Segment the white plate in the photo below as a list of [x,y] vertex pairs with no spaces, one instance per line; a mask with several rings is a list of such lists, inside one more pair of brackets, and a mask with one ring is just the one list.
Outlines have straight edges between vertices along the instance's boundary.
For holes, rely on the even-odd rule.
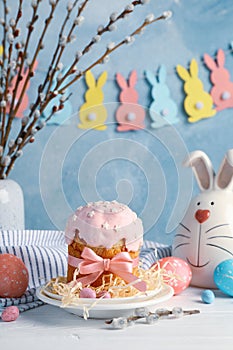
[[[137,302],[147,300],[154,296],[160,292],[162,288],[162,284],[161,286],[154,290],[143,293],[143,292],[135,296],[122,298],[100,299],[98,299],[98,304],[103,304],[103,305],[107,303],[108,305],[110,304],[129,303],[137,301]],[[62,296],[52,292],[49,287],[45,286],[41,288],[41,292],[47,296],[53,299],[59,300],[61,301],[62,300]],[[84,300],[89,304],[96,302],[96,299],[88,298],[84,299],[82,300]]]
[[96,305],[92,306],[91,300],[83,299],[79,299],[81,305],[71,305],[64,307],[63,306],[61,301],[52,298],[45,295],[43,291],[43,287],[37,289],[37,297],[41,300],[51,305],[63,308],[67,312],[83,317],[83,311],[84,306],[89,308],[89,318],[107,319],[117,317],[124,317],[129,316],[133,314],[135,309],[141,307],[146,307],[153,312],[153,307],[159,303],[163,302],[171,298],[174,293],[173,288],[164,284],[160,292],[146,300],[141,301],[137,301],[126,303],[121,303],[111,304],[107,302],[110,299],[105,299],[106,303],[104,304],[97,303]]

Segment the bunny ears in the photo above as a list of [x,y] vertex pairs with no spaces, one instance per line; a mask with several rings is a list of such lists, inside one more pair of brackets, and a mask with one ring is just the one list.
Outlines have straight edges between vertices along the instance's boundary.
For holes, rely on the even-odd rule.
[[178,75],[185,81],[191,80],[189,79],[192,78],[197,78],[198,76],[198,65],[196,60],[194,59],[192,59],[190,65],[190,74],[188,70],[180,65],[176,65],[178,66],[176,67]]
[[217,189],[226,189],[233,190],[233,149],[230,149],[226,154],[221,164],[218,172],[216,176],[215,176],[211,161],[207,155],[203,152],[198,150],[191,153],[184,163],[184,166],[188,167],[192,167],[198,183],[199,187],[202,191]]
[[128,87],[132,88],[136,85],[137,79],[137,74],[136,70],[133,70],[130,75],[129,78],[129,82],[127,83],[126,79],[119,73],[116,74],[116,79],[118,84],[121,88],[123,90],[127,89]]
[[221,49],[219,49],[217,53],[216,59],[216,63],[214,59],[207,54],[204,54],[204,61],[205,63],[209,69],[214,70],[219,67],[219,68],[223,68],[225,63],[225,55],[223,50]]
[[165,65],[161,65],[158,70],[158,76],[156,77],[154,73],[152,71],[148,70],[145,71],[145,75],[147,79],[150,83],[153,87],[153,85],[157,86],[158,82],[161,83],[165,84],[166,80],[167,73]]
[[91,88],[96,88],[94,87],[102,88],[106,82],[107,78],[107,71],[104,71],[100,76],[96,82],[94,75],[90,70],[88,70],[85,75],[85,79],[88,87]]

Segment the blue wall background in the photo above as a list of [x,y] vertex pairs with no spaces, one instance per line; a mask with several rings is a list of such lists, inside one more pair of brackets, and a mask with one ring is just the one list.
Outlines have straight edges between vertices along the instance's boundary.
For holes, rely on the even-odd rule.
[[[204,52],[214,56],[218,48],[222,48],[226,53],[226,66],[231,73],[233,80],[233,56],[228,47],[232,40],[233,26],[232,18],[233,4],[230,0],[221,1],[213,0],[200,1],[196,0],[164,0],[156,1],[135,10],[135,15],[120,25],[118,31],[105,36],[106,41],[100,43],[93,52],[82,61],[80,66],[91,61],[109,41],[117,41],[142,22],[147,13],[159,15],[166,10],[172,10],[174,16],[168,21],[162,21],[149,27],[143,36],[139,36],[133,45],[125,46],[113,54],[107,64],[96,67],[93,71],[96,77],[106,68],[109,78],[104,88],[106,106],[108,110],[108,127],[106,131],[92,131],[84,132],[77,128],[78,121],[77,112],[83,100],[86,87],[84,81],[78,82],[72,89],[73,94],[70,100],[72,104],[74,113],[68,124],[62,127],[48,126],[36,136],[36,142],[25,149],[24,156],[19,160],[9,178],[15,179],[23,188],[25,197],[26,229],[64,229],[67,216],[74,209],[88,200],[111,200],[116,198],[125,202],[142,217],[145,228],[145,238],[165,243],[170,243],[176,226],[180,220],[191,197],[197,189],[192,177],[191,170],[182,169],[182,161],[189,151],[200,149],[208,153],[216,169],[228,148],[232,148],[233,122],[233,111],[229,109],[218,113],[215,117],[190,125],[183,109],[184,94],[182,88],[182,82],[175,73],[175,65],[180,64],[187,67],[193,57],[199,62],[199,76],[202,80],[207,91],[210,89],[209,72],[201,62]],[[180,122],[173,127],[167,127],[156,131],[150,128],[150,121],[147,115],[145,131],[117,133],[114,123],[114,112],[117,107],[119,90],[114,80],[116,72],[121,72],[126,78],[132,69],[136,69],[140,78],[138,82],[139,102],[144,108],[150,105],[150,87],[142,77],[146,68],[156,72],[161,62],[167,66],[168,74],[167,82],[173,97],[178,105]],[[115,1],[99,0],[90,3],[84,15],[86,19],[80,30],[80,35],[69,55],[83,47],[84,43],[95,34],[95,29],[99,24],[106,23],[109,14],[124,7],[129,2],[122,0]],[[66,2],[62,0],[57,12],[54,24],[46,40],[45,47],[39,59],[39,66],[36,76],[32,81],[29,95],[32,100],[40,78],[44,75],[51,52],[51,47],[64,14],[63,7]],[[45,15],[48,11],[47,1],[43,1],[41,7],[41,16]],[[29,16],[30,10],[29,2],[25,1],[24,15]],[[63,62],[68,65],[69,56]],[[38,32],[42,22],[38,21]],[[15,127],[20,123],[16,119]],[[12,8],[15,0],[11,0]]]

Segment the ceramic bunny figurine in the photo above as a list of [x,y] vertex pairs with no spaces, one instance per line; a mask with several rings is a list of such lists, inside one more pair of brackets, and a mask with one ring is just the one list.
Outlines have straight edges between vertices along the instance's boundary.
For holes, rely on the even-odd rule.
[[134,69],[129,76],[129,82],[127,83],[126,79],[118,72],[116,76],[116,80],[118,84],[121,89],[120,98],[120,102],[122,103],[116,112],[116,119],[119,124],[117,128],[118,131],[123,131],[136,130],[145,128],[144,122],[145,116],[145,112],[142,106],[138,105],[138,94],[136,90],[135,91],[135,87],[137,80],[137,73]]
[[204,91],[203,85],[202,81],[198,77],[198,66],[196,60],[192,59],[190,66],[190,72],[183,67],[179,65],[176,67],[178,75],[185,81],[184,86],[184,90],[187,95],[184,101],[184,108],[189,117],[188,120],[190,122],[196,122],[204,118],[212,117],[216,114],[216,110],[213,107],[213,100],[210,94]]
[[190,166],[193,168],[201,193],[193,198],[185,215],[176,232],[173,243],[172,250],[172,255],[179,257],[188,262],[192,270],[192,279],[191,284],[197,286],[207,288],[216,288],[213,278],[214,270],[219,263],[225,260],[233,257],[233,148],[226,153],[219,170],[216,176],[214,173],[211,162],[207,155],[201,151],[194,151],[184,163],[185,166]]
[[216,62],[207,54],[204,55],[204,61],[207,67],[211,70],[210,79],[213,85],[212,89],[211,89],[210,93],[213,99],[213,101],[216,106],[216,110],[219,111],[224,109],[233,107],[233,82],[230,81],[230,74],[228,70],[224,68],[225,60],[225,55],[223,50],[219,49],[217,55]]
[[104,130],[108,127],[104,124],[107,118],[107,111],[103,104],[104,99],[104,95],[102,89],[107,79],[107,72],[105,71],[102,73],[96,82],[95,78],[90,70],[85,73],[85,78],[88,89],[85,94],[85,98],[86,102],[80,107],[79,116],[81,123],[77,126],[82,129],[86,129],[93,128],[97,130]]
[[171,124],[176,124],[179,120],[177,116],[178,111],[176,103],[171,99],[170,95],[170,91],[166,83],[166,67],[163,65],[161,65],[158,72],[158,75],[157,79],[153,72],[146,70],[145,73],[147,79],[152,86],[152,95],[153,101],[149,109],[151,118],[153,122],[151,124],[151,128],[159,128]]

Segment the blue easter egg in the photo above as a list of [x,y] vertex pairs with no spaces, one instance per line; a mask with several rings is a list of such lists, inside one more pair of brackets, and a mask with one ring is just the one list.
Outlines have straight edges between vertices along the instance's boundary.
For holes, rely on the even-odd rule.
[[218,265],[217,266],[214,271],[214,281],[217,287],[224,293],[230,296],[233,296],[233,259],[229,259],[224,261],[223,261]]
[[209,304],[213,303],[214,299],[215,299],[215,295],[213,291],[211,290],[204,290],[201,294],[201,298],[204,303]]

